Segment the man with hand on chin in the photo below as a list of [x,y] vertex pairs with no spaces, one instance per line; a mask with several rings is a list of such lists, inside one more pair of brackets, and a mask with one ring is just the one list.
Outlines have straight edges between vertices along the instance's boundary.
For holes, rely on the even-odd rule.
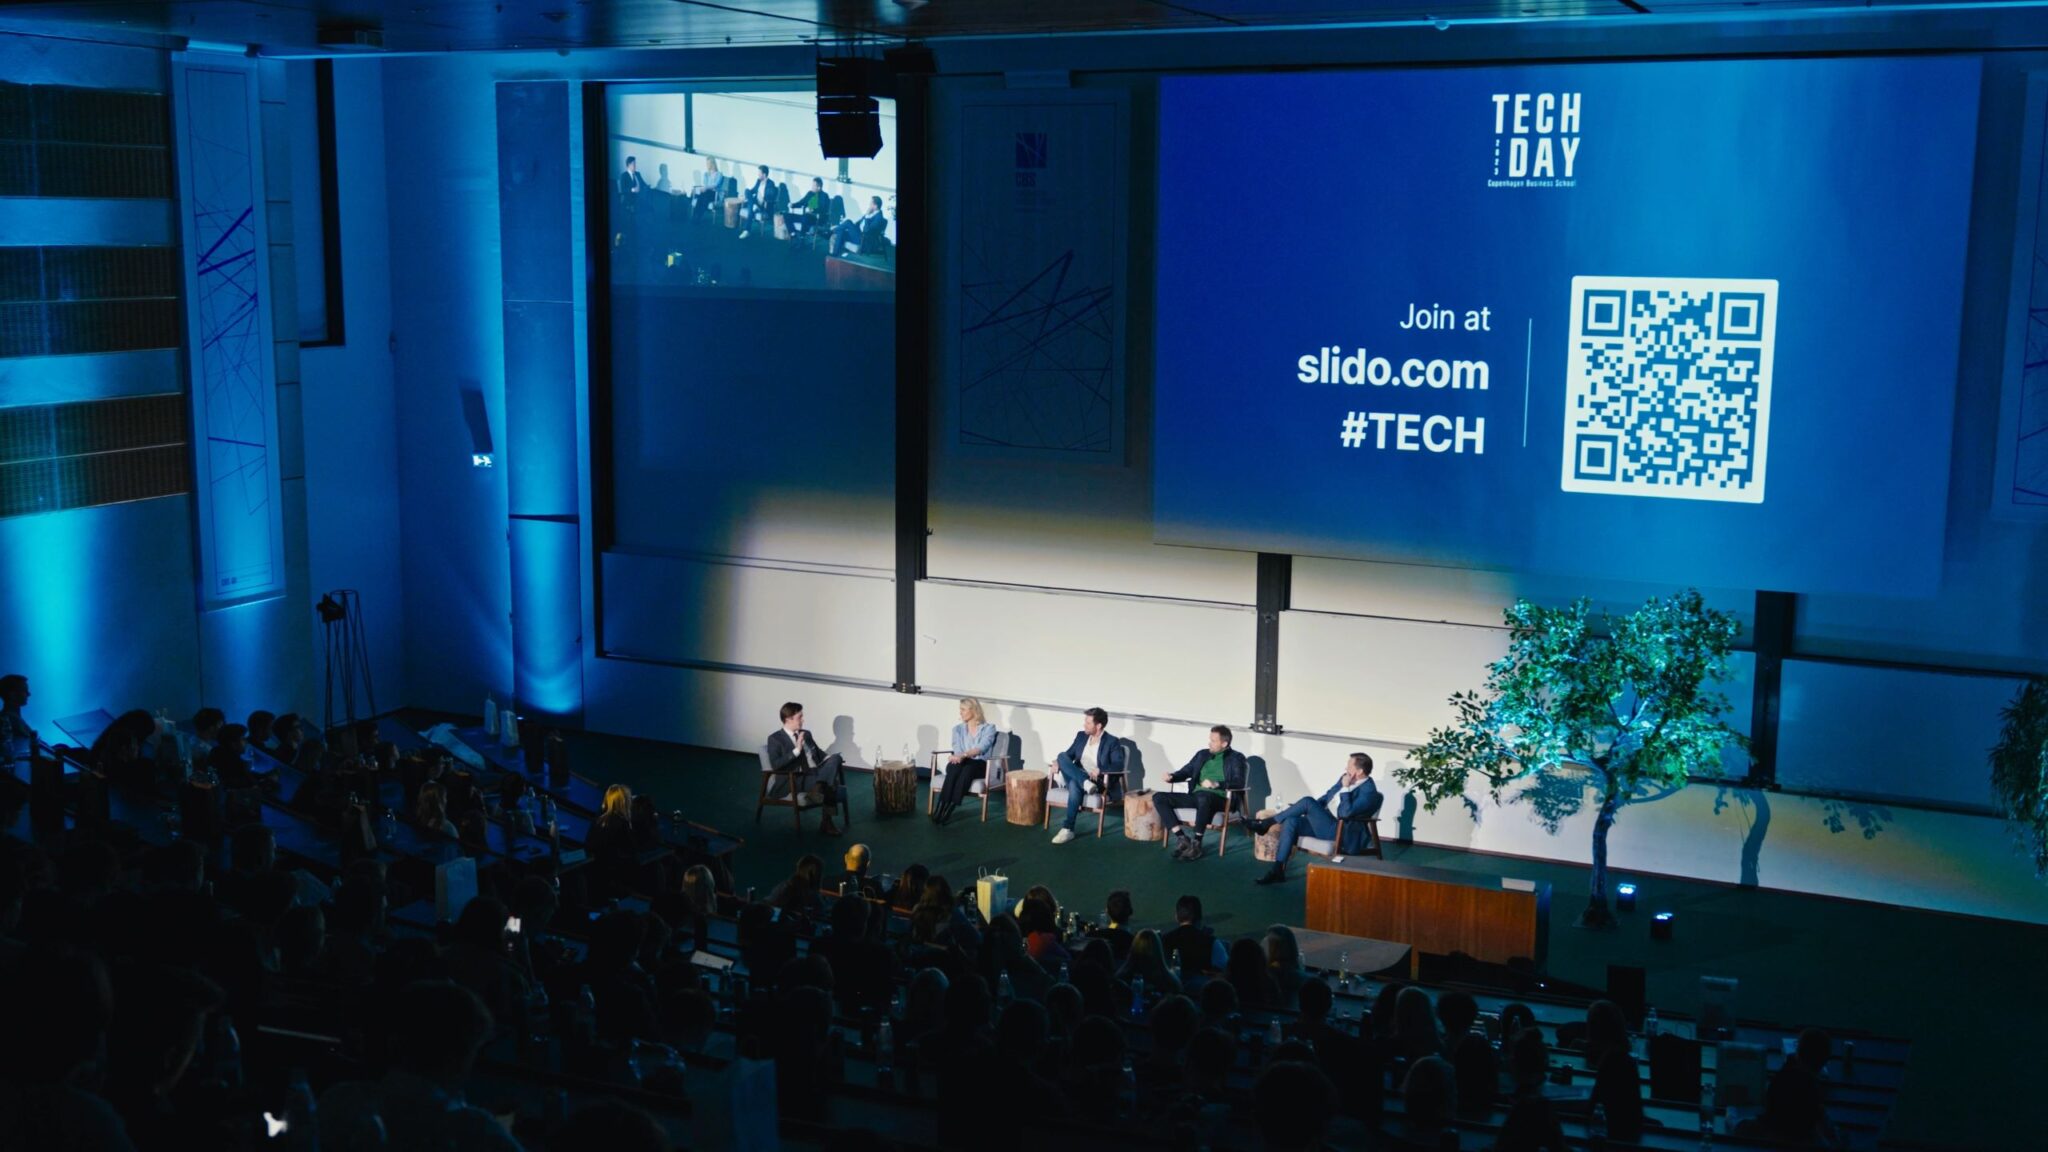
[[1381,798],[1371,778],[1374,762],[1364,751],[1351,753],[1342,776],[1319,797],[1303,797],[1276,815],[1246,822],[1254,834],[1262,834],[1278,824],[1280,830],[1275,863],[1255,881],[1260,884],[1273,884],[1285,880],[1285,865],[1300,838],[1335,839],[1339,821],[1346,821],[1342,843],[1336,845],[1337,854],[1352,854],[1369,846],[1370,818],[1377,814]]
[[767,745],[771,768],[778,773],[801,761],[802,765],[792,778],[792,786],[802,790],[807,778],[824,808],[823,822],[819,830],[822,835],[835,836],[842,834],[833,819],[833,807],[838,801],[843,762],[838,754],[826,755],[803,726],[804,716],[802,703],[791,702],[783,705],[780,711],[782,726],[768,738]]

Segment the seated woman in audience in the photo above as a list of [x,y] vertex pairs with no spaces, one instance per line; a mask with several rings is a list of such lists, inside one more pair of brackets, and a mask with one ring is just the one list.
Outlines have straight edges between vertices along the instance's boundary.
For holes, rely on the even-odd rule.
[[1370,1013],[1370,1035],[1377,1040],[1390,1044],[1395,1034],[1396,1020],[1395,1006],[1400,992],[1407,986],[1398,980],[1389,980],[1376,995]]
[[1009,975],[1015,996],[1034,1002],[1041,1001],[1056,979],[1046,968],[1028,954],[1024,933],[1014,918],[1004,913],[991,922],[983,940],[979,971],[990,987],[1000,989],[1002,975]]
[[134,710],[123,714],[106,727],[94,741],[90,750],[92,764],[113,783],[126,787],[148,787],[155,781],[155,766],[143,756],[144,744],[155,734],[155,719],[146,711]]
[[1058,927],[1056,906],[1048,893],[1044,896],[1027,896],[1017,919],[1018,926],[1024,934],[1024,942],[1031,958],[1039,963],[1056,969],[1060,963],[1071,961],[1071,955],[1062,943]]
[[1236,991],[1241,1008],[1248,1011],[1273,1009],[1280,1006],[1280,989],[1268,969],[1266,955],[1259,941],[1246,937],[1233,942],[1229,950],[1225,970],[1225,979]]
[[1148,997],[1177,993],[1180,989],[1179,976],[1170,970],[1158,931],[1145,928],[1134,937],[1131,948],[1117,974],[1118,980],[1133,987],[1137,979],[1144,979]]
[[[1437,1152],[1446,1142],[1446,1135],[1456,1136],[1448,1126],[1458,1111],[1458,1096],[1455,1070],[1442,1057],[1431,1055],[1418,1060],[1408,1069],[1402,1085],[1404,1114],[1383,1131],[1379,1147],[1407,1152]],[[1420,989],[1407,989],[1414,992],[1421,996]]]
[[1831,1057],[1832,1038],[1822,1029],[1809,1028],[1800,1033],[1794,1053],[1772,1077],[1766,1090],[1763,1112],[1756,1120],[1743,1123],[1742,1134],[1756,1133],[1770,1138],[1838,1148],[1842,1140],[1826,1114],[1820,1076]]
[[966,796],[971,784],[986,777],[988,759],[993,753],[996,734],[994,726],[987,723],[980,702],[970,697],[959,700],[958,708],[960,722],[952,730],[951,753],[943,774],[941,798],[931,817],[942,826]]
[[510,913],[504,904],[492,896],[478,895],[463,908],[453,928],[451,944],[444,951],[444,961],[450,979],[474,992],[492,1013],[498,1036],[513,1035],[529,1024],[524,1017],[529,981],[507,954],[506,939]]
[[1419,987],[1410,986],[1402,989],[1394,1004],[1393,1055],[1402,1059],[1413,1060],[1441,1056],[1442,1042],[1429,996]]
[[615,897],[632,892],[637,870],[637,851],[632,817],[633,795],[628,786],[614,783],[605,790],[600,816],[592,823],[586,847],[595,866],[604,897]]
[[653,901],[654,911],[670,924],[675,936],[676,948],[687,951],[707,948],[709,941],[709,925],[717,910],[717,896],[714,878],[709,868],[702,864],[682,870],[676,883],[664,889]]
[[896,1042],[906,1050],[910,1042],[937,1030],[944,1021],[944,1004],[950,983],[948,976],[937,968],[925,968],[912,976],[906,993],[904,1014]]
[[458,838],[458,829],[448,817],[445,792],[439,783],[428,783],[421,786],[414,812],[414,821],[419,828],[431,834],[437,834],[452,840]]
[[884,897],[890,911],[908,916],[922,899],[929,874],[927,867],[920,863],[913,863],[906,868]]
[[1500,1033],[1498,1039],[1503,1052],[1512,1041],[1517,1033],[1526,1029],[1534,1029],[1538,1027],[1533,1011],[1526,1004],[1519,1002],[1510,1002],[1501,1009],[1499,1020]]
[[659,848],[662,844],[661,818],[656,803],[651,795],[641,794],[632,796],[630,807],[630,817],[635,849],[644,850]]
[[1297,1008],[1299,987],[1307,977],[1302,964],[1299,944],[1292,930],[1285,925],[1275,924],[1268,928],[1263,941],[1269,975],[1273,977],[1279,996],[1276,1007],[1288,1010]]
[[1517,1029],[1512,1038],[1501,1046],[1507,1061],[1507,1087],[1510,1095],[1516,1098],[1542,1095],[1548,1073],[1549,1053],[1540,1031],[1533,1027]]
[[1625,1053],[1630,1050],[1630,1034],[1627,1019],[1618,1005],[1609,1000],[1598,1000],[1589,1005],[1586,1015],[1584,1038],[1582,1044],[1584,1067],[1597,1071],[1602,1060],[1609,1052],[1618,1050]]
[[1492,1046],[1483,1035],[1468,1030],[1452,1045],[1451,1058],[1456,1076],[1460,1117],[1482,1121],[1490,1116],[1499,1085],[1498,1059]]
[[823,916],[824,906],[819,888],[824,868],[823,861],[814,854],[806,854],[799,858],[790,876],[775,887],[768,896],[768,903],[788,914],[815,920]]
[[305,737],[299,716],[295,713],[287,713],[277,716],[272,726],[273,741],[268,750],[283,764],[295,764]]

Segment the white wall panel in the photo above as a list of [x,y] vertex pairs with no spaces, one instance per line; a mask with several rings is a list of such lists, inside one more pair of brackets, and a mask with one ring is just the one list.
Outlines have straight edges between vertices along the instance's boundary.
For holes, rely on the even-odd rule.
[[603,558],[605,627],[603,641],[608,652],[654,660],[713,662],[837,677],[889,680],[894,664],[893,580],[763,566],[711,563],[669,557],[608,553]]
[[1957,675],[1914,670],[1788,660],[1783,671],[1777,778],[1784,787],[1989,807],[1992,803],[1986,754],[2000,732],[2000,708],[2013,698],[2021,681],[2013,678]]
[[1355,736],[1410,747],[1453,717],[1446,701],[1452,692],[1476,688],[1483,680],[1486,666],[1506,652],[1506,633],[1503,629],[1293,611],[1281,615],[1279,717],[1286,728]]
[[1113,713],[1164,716],[1236,725],[1247,722],[1252,711],[1255,615],[1245,608],[928,582],[918,584],[919,683],[998,697],[1081,708],[1100,705]]
[[[1503,610],[1520,596],[1548,604],[1564,604],[1581,595],[1591,598],[1595,607],[1619,614],[1632,610],[1652,596],[1674,593],[1678,588],[1580,577],[1306,557],[1294,558],[1291,606],[1300,609],[1501,627]],[[1701,589],[1708,605],[1735,615],[1746,631],[1754,611],[1754,593],[1747,590]]]

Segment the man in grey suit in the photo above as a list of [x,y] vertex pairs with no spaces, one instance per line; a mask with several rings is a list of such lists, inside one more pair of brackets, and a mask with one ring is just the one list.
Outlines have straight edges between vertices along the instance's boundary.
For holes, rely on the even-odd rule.
[[824,809],[823,822],[819,830],[823,835],[836,836],[842,833],[833,820],[833,810],[839,799],[843,764],[840,755],[824,753],[803,725],[804,716],[802,703],[790,702],[782,706],[780,713],[782,724],[768,739],[766,744],[771,770],[781,772],[802,760],[802,766],[792,776],[792,784],[800,790],[808,786],[813,790]]

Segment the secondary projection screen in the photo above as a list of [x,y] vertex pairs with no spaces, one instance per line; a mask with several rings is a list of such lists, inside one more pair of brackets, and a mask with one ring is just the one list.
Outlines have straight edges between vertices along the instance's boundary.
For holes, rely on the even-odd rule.
[[1773,590],[1929,594],[1939,582],[1979,81],[1975,59],[1920,58],[1640,63],[1166,78],[1160,100],[1154,536],[1162,542]]
[[896,260],[894,101],[879,100],[882,149],[873,159],[824,159],[818,138],[815,94],[784,82],[716,89],[674,84],[609,85],[605,90],[607,172],[592,181],[591,211],[602,212],[610,247],[608,452],[610,543],[621,552],[889,567],[893,553],[894,288]]

